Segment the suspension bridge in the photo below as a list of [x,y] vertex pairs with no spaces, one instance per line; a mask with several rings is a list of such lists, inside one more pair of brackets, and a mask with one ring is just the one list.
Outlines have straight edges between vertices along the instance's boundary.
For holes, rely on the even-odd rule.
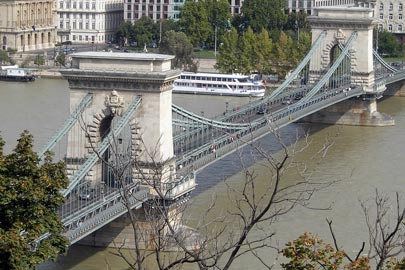
[[179,72],[170,68],[172,56],[153,54],[86,52],[72,55],[72,67],[62,72],[70,86],[71,115],[39,153],[42,159],[47,151],[55,152],[55,158],[65,161],[69,182],[68,187],[60,192],[66,197],[59,214],[66,229],[65,234],[72,245],[80,240],[99,245],[107,245],[119,236],[117,230],[108,235],[96,234],[98,230],[123,217],[130,210],[141,211],[146,201],[158,197],[166,207],[175,209],[177,204],[184,202],[195,187],[195,174],[209,164],[267,134],[299,120],[310,119],[321,113],[330,123],[381,126],[394,124],[394,119],[377,111],[376,101],[383,96],[388,85],[403,82],[405,73],[390,66],[372,48],[373,13],[371,9],[330,7],[317,9],[309,19],[312,27],[313,43],[309,52],[281,85],[264,98],[252,102],[236,110],[228,111],[212,120],[172,104],[171,87]]

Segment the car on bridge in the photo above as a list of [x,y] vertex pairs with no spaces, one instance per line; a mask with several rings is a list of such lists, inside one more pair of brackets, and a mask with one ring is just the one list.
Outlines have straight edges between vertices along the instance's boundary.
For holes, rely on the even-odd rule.
[[82,191],[78,194],[80,200],[89,200],[95,197],[95,193],[94,189],[90,189],[90,190],[87,189]]
[[264,106],[262,107],[260,107],[257,111],[256,113],[259,114],[264,114],[268,111],[267,110]]

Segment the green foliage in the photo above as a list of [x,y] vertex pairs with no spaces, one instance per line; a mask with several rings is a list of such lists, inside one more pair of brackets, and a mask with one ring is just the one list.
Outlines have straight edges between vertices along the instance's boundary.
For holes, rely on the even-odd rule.
[[271,59],[273,58],[272,54],[273,48],[273,43],[269,36],[267,30],[263,29],[262,30],[257,36],[255,40],[255,44],[253,56],[253,63],[254,67],[260,75],[266,74],[270,74],[271,73],[271,69],[270,60]]
[[287,16],[284,11],[286,3],[284,0],[244,0],[242,8],[242,18],[243,24],[252,28],[255,33],[261,32],[262,27],[269,31],[276,29],[282,29],[287,21]]
[[[57,210],[65,200],[59,191],[67,186],[67,179],[63,162],[53,163],[49,155],[42,166],[37,154],[32,150],[33,138],[26,130],[21,135],[16,147],[12,153],[5,156],[2,149],[4,142],[0,137],[0,265],[0,269],[14,269],[19,270],[32,269],[37,265],[51,258],[55,258],[59,253],[67,251],[67,240],[61,234],[63,227],[57,214]],[[34,241],[46,233],[50,233],[49,237],[39,242]]]
[[206,6],[205,8],[208,13],[208,23],[210,26],[210,32],[207,38],[204,42],[208,48],[214,48],[215,44],[215,35],[217,39],[217,46],[222,42],[223,38],[222,38],[225,33],[231,29],[228,26],[229,18],[233,17],[230,12],[230,6],[228,0],[207,0],[204,2]]
[[170,54],[175,55],[175,58],[173,62],[173,67],[188,69],[193,68],[194,65],[193,60],[193,47],[191,43],[183,32],[167,31],[163,37],[159,49],[159,53]]
[[402,46],[401,42],[396,39],[393,33],[386,31],[379,31],[378,34],[378,52],[381,54],[386,54],[392,56],[399,57],[397,56],[402,56]]
[[275,45],[274,58],[274,62],[277,74],[281,77],[285,77],[288,72],[295,66],[298,60],[297,50],[295,49],[295,45],[292,39],[283,32],[281,32],[278,40]]
[[0,64],[14,64],[14,62],[9,56],[8,52],[6,51],[0,50]]
[[136,21],[135,22],[133,28],[133,35],[138,45],[138,47],[144,47],[145,43],[147,46],[154,40],[158,40],[159,32],[159,28],[158,24],[155,24],[152,19],[146,16],[143,16],[142,18]]
[[221,71],[227,73],[233,73],[239,69],[239,52],[238,43],[239,39],[238,34],[235,28],[232,28],[229,32],[225,34],[224,38],[223,43],[219,48],[219,53],[217,57],[217,62],[215,67]]
[[60,54],[56,57],[55,61],[61,65],[64,66],[66,65],[66,56],[64,54]]
[[34,60],[34,64],[38,65],[39,66],[44,65],[45,63],[45,59],[44,55],[38,54],[39,55],[35,56]]
[[259,34],[254,34],[250,26],[247,31],[240,36],[238,36],[236,29],[232,28],[230,32],[224,35],[223,43],[219,49],[219,53],[217,60],[216,68],[225,73],[239,72],[244,73],[249,73],[253,71],[257,72],[261,75],[276,72],[280,77],[284,77],[294,66],[296,66],[309,50],[311,45],[311,36],[305,32],[300,33],[300,38],[299,42],[294,40],[283,32],[272,32],[279,37],[276,43],[270,37],[268,32],[264,28]]
[[126,41],[135,40],[135,36],[133,26],[131,22],[129,21],[124,21],[119,27],[115,35],[116,39],[116,40],[121,41],[128,40]]
[[179,21],[181,31],[185,33],[191,42],[195,47],[199,46],[206,41],[208,37],[212,30],[208,20],[208,12],[206,8],[206,4],[200,1],[196,2],[187,1],[181,8],[181,15]]

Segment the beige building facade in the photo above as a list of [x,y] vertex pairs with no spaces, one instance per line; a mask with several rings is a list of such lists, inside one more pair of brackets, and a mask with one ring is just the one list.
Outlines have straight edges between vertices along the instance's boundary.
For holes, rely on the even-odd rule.
[[56,39],[55,10],[55,0],[0,0],[0,42],[2,50],[15,49],[19,52],[23,52],[50,48],[54,47]]
[[123,21],[124,11],[123,4],[123,0],[57,0],[57,7],[58,42],[71,41],[77,44],[87,44],[104,43],[114,39],[114,35]]

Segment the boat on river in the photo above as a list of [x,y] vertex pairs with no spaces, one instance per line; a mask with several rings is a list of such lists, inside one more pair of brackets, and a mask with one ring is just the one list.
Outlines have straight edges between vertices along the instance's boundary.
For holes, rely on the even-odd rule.
[[200,73],[183,72],[178,79],[175,80],[173,88],[173,93],[199,94],[218,95],[241,96],[245,96],[260,97],[264,96],[266,88],[262,80],[259,79],[257,75],[226,74]]
[[32,71],[28,69],[20,68],[16,65],[14,66],[1,66],[0,69],[0,80],[7,81],[13,81],[24,82],[33,81],[35,80],[35,76],[32,72]]

